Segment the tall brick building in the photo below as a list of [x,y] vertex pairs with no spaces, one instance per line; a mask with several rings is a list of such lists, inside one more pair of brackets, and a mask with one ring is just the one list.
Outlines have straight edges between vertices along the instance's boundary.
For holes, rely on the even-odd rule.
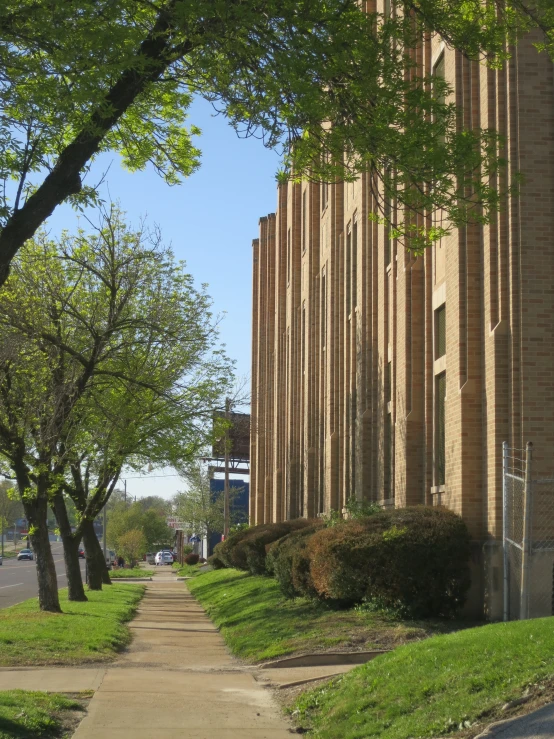
[[376,208],[368,175],[351,184],[290,184],[278,188],[277,212],[261,219],[259,238],[254,241],[251,490],[251,521],[258,523],[340,510],[351,496],[388,505],[442,504],[464,516],[474,540],[473,603],[483,603],[491,618],[499,617],[502,583],[498,542],[502,531],[502,440],[522,449],[527,440],[534,441],[536,474],[554,475],[554,68],[546,55],[537,54],[529,37],[518,46],[505,70],[494,71],[470,62],[435,39],[422,50],[421,64],[430,72],[446,76],[467,124],[495,128],[504,134],[511,175],[518,170],[525,177],[520,197],[507,202],[492,226],[459,229],[420,257],[413,257],[367,217]]

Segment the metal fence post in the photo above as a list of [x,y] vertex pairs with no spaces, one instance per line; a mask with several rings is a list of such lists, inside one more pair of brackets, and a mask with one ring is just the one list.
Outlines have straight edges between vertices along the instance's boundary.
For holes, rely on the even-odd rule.
[[509,575],[508,571],[509,565],[507,537],[508,523],[508,495],[507,484],[508,462],[508,442],[504,441],[502,445],[502,467],[503,471],[502,486],[503,508],[503,621],[509,621]]
[[526,446],[525,469],[524,504],[523,519],[522,565],[521,582],[520,619],[529,619],[529,576],[531,553],[532,511],[532,442],[527,442]]

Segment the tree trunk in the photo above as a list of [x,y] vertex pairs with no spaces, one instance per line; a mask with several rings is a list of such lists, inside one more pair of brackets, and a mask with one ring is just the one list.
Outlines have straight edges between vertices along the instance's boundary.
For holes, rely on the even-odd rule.
[[47,517],[47,499],[40,498],[30,501],[24,499],[24,508],[31,532],[31,544],[35,554],[37,566],[38,593],[40,609],[44,611],[61,612],[59,600],[57,579],[54,561],[48,536]]
[[92,590],[102,590],[102,584],[111,584],[109,573],[105,560],[103,552],[95,532],[93,522],[89,520],[82,521],[82,531],[89,576],[89,588]]
[[53,509],[59,528],[63,545],[65,566],[68,584],[68,600],[82,602],[88,600],[84,590],[78,554],[78,550],[79,540],[73,535],[64,500],[61,494],[54,497]]

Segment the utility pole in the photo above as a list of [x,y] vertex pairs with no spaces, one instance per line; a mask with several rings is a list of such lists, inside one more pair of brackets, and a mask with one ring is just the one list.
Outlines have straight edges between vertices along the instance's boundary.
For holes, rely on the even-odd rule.
[[226,429],[225,432],[225,451],[224,472],[225,476],[224,481],[224,534],[225,540],[228,539],[230,526],[230,506],[229,483],[229,462],[230,456],[229,441],[229,430],[230,410],[231,400],[226,397],[225,408]]

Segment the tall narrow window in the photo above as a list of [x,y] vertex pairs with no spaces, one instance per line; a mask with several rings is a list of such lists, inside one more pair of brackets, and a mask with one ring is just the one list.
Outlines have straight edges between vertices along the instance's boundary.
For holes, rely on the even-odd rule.
[[291,230],[289,227],[287,234],[287,284],[290,284],[291,274]]
[[435,311],[435,359],[439,359],[446,354],[446,307],[444,303],[442,306]]
[[384,175],[383,182],[383,187],[384,191],[383,195],[384,201],[383,205],[384,215],[384,263],[386,267],[391,263],[391,250],[390,227],[391,209],[390,186],[391,172],[390,168],[387,168]]
[[302,197],[302,248],[304,254],[307,248],[307,190],[304,190]]
[[[433,91],[436,101],[440,104],[444,105],[446,101],[444,88],[445,72],[445,58],[443,52],[433,68],[433,74],[434,80]],[[443,135],[441,135],[437,138],[438,144],[444,144],[445,140]],[[435,116],[435,122],[437,119]]]
[[357,240],[358,225],[355,219],[352,229],[352,306],[354,309],[357,305],[357,253],[358,249]]
[[437,486],[445,484],[445,464],[446,448],[445,425],[446,376],[445,372],[435,377],[436,430],[435,433],[435,483]]
[[302,307],[302,315],[301,338],[301,371],[304,376],[306,368],[305,365],[306,354],[305,350],[306,340],[306,313],[305,300]]
[[321,290],[321,345],[324,349],[326,345],[326,279],[325,272],[322,273]]
[[351,227],[349,223],[347,230],[346,242],[345,259],[346,294],[346,309],[347,315],[351,310],[351,248],[352,240]]

